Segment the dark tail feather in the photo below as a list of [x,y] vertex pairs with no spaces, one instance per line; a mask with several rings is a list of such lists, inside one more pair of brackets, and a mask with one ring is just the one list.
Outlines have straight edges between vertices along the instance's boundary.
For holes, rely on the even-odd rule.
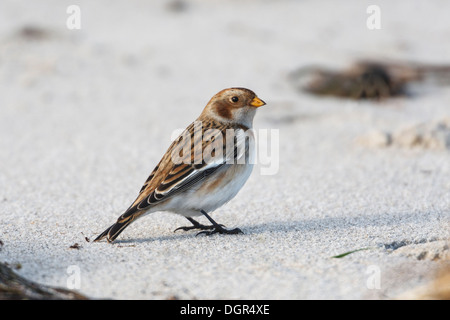
[[129,216],[128,218],[121,220],[119,217],[119,220],[114,224],[108,228],[95,239],[94,242],[99,241],[105,238],[106,236],[106,240],[111,243],[112,242],[116,239],[123,230],[133,221],[132,216]]

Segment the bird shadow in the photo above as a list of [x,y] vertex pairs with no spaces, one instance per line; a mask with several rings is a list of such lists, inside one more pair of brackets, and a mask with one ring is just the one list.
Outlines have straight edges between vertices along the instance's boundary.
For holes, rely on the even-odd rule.
[[114,244],[122,245],[129,244],[146,243],[155,242],[176,241],[183,240],[189,238],[195,237],[195,234],[187,232],[182,234],[173,232],[175,233],[153,237],[139,238],[133,238],[120,240],[116,240],[115,239]]
[[[421,221],[433,219],[437,221],[440,218],[437,212],[400,212],[398,213],[383,213],[371,215],[363,214],[355,216],[330,216],[302,219],[266,222],[257,224],[245,225],[239,227],[243,230],[243,235],[235,235],[238,236],[250,236],[260,234],[303,232],[304,233],[331,230],[338,232],[344,232],[350,228],[361,228],[389,226],[400,229],[402,225],[413,222],[421,223]],[[184,231],[179,231],[176,233],[163,235],[155,237],[135,238],[120,240],[116,240],[115,243],[121,245],[154,242],[177,241],[196,237],[198,231],[190,231],[183,233],[178,233]],[[198,237],[210,237],[206,235],[198,235]],[[227,236],[215,234],[212,237],[220,236]]]

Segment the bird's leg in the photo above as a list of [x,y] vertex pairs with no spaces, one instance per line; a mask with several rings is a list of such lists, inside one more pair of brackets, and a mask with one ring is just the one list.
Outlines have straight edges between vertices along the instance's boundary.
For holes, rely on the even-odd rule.
[[215,228],[214,225],[207,226],[201,224],[192,218],[188,217],[186,217],[192,224],[194,226],[186,226],[180,227],[174,230],[174,232],[181,230],[186,231],[195,229],[206,230],[214,229]]
[[233,229],[229,230],[227,229],[222,225],[218,224],[203,210],[201,210],[201,212],[212,224],[212,226],[211,226],[213,230],[209,231],[202,231],[197,234],[197,235],[201,234],[210,235],[217,233],[224,234],[235,234],[244,233],[238,228]]

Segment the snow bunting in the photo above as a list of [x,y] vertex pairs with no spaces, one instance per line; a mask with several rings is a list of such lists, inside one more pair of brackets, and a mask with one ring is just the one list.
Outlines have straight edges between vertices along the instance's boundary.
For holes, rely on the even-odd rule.
[[[120,216],[116,222],[97,237],[95,242],[105,238],[109,242],[113,242],[126,227],[138,218],[155,211],[168,211],[185,216],[193,225],[178,228],[174,231],[197,229],[204,230],[198,234],[235,234],[243,232],[237,228],[229,230],[222,225],[216,223],[208,214],[226,203],[234,197],[243,186],[249,177],[253,168],[254,144],[249,140],[254,139],[252,129],[253,119],[257,108],[266,104],[252,91],[244,88],[230,88],[221,91],[212,97],[200,115],[171,145],[142,187],[138,196],[128,209]],[[200,215],[204,216],[210,221],[212,225],[203,225],[192,218]]]

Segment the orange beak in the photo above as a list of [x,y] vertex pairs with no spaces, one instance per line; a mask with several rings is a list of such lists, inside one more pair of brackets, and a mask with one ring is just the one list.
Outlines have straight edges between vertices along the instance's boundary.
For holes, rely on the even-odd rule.
[[251,101],[250,106],[257,107],[259,107],[265,105],[266,103],[257,97],[256,97]]

